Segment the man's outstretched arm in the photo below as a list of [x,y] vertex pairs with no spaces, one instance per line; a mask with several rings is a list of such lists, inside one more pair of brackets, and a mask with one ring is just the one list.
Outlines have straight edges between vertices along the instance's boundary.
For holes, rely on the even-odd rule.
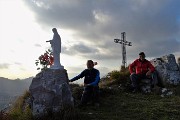
[[84,72],[83,70],[80,74],[69,80],[71,82],[72,82],[84,77]]

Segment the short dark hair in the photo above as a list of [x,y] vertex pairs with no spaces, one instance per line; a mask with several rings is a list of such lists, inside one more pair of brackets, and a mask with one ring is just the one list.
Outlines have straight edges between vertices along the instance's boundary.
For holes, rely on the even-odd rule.
[[91,60],[87,60],[87,62],[89,62],[93,64],[94,62]]
[[140,52],[139,55],[144,55],[145,57],[145,53],[144,52]]

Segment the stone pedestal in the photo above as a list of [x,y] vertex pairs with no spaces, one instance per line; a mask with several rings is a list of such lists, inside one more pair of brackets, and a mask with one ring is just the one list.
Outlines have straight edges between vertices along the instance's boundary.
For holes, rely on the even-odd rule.
[[60,65],[53,65],[49,68],[52,69],[59,69],[63,70],[64,68],[64,66],[63,66],[59,64]]
[[33,78],[32,82],[29,88],[29,90],[31,95],[32,107],[31,105],[32,112],[34,117],[36,117],[40,118],[45,116],[49,114],[55,114],[60,112],[66,108],[70,107],[70,108],[74,107],[74,103],[72,95],[68,82],[68,78],[67,71],[64,69],[47,69],[37,74],[35,78]]

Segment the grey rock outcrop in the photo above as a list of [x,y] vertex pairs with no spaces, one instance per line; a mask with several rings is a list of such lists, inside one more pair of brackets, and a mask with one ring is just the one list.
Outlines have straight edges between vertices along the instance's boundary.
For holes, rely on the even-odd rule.
[[67,71],[64,69],[47,69],[43,71],[42,71],[35,76],[37,77],[34,77],[30,86],[29,89],[31,96],[31,106],[32,112],[34,117],[36,117],[40,118],[49,114],[49,113],[54,114],[58,113],[65,109],[65,108],[70,107],[70,108],[74,107],[74,103],[72,95],[68,82],[68,78]]
[[180,71],[177,63],[176,62],[175,56],[172,54],[168,54],[170,55],[166,55],[159,58],[154,58],[156,59],[151,60],[151,62],[154,66],[156,69],[158,73],[159,79],[161,79],[165,85],[168,84],[175,85],[179,85],[180,83]]
[[177,61],[178,62],[179,70],[180,72],[180,56]]

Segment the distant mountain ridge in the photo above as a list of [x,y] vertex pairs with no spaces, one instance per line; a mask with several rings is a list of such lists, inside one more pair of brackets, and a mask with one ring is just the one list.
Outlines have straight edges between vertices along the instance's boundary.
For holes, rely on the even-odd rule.
[[34,77],[31,77],[23,79],[18,79],[12,80],[7,78],[1,77],[0,78],[0,109],[2,109],[6,104],[14,99],[14,98],[23,94],[25,90],[28,90],[33,78]]

